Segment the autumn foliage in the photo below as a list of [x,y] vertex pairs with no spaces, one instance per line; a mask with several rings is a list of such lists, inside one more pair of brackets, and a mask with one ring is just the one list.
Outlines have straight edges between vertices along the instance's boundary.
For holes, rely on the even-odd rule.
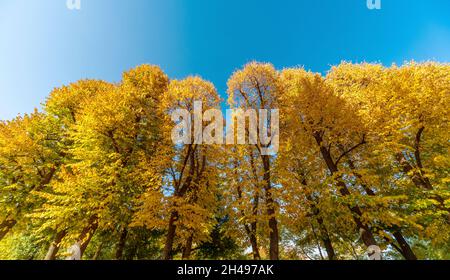
[[268,147],[260,143],[252,145],[181,145],[172,142],[171,135],[174,124],[169,114],[177,109],[193,110],[194,101],[203,101],[203,110],[221,107],[223,100],[212,83],[195,76],[173,81],[157,66],[143,65],[124,73],[121,82],[116,84],[95,80],[84,80],[53,90],[39,111],[0,123],[0,259],[65,259],[69,246],[78,242],[85,259],[367,259],[369,249],[378,246],[386,259],[450,259],[450,65],[430,62],[387,67],[377,64],[360,64],[342,63],[323,75],[296,68],[277,70],[270,64],[251,62],[233,74],[228,83],[228,107],[245,109],[280,109],[280,147],[277,155],[266,155],[260,151]]

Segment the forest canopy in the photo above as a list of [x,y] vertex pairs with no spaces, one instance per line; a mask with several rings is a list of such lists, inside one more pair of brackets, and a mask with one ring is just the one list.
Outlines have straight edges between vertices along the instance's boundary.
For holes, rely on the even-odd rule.
[[[0,259],[66,259],[71,245],[78,244],[83,259],[246,259],[341,260],[370,258],[372,248],[380,248],[383,259],[450,259],[450,65],[436,62],[407,63],[402,66],[392,65],[342,63],[331,68],[326,75],[299,68],[276,69],[269,63],[251,62],[232,74],[228,82],[227,98],[222,98],[212,83],[197,76],[191,76],[181,80],[170,79],[158,66],[142,65],[124,73],[119,84],[96,80],[82,80],[54,89],[43,104],[42,109],[0,123]],[[169,114],[178,109],[193,110],[195,101],[202,101],[204,110],[221,108],[224,101],[231,108],[280,110],[279,151],[274,156],[261,153],[265,146],[259,142],[250,145],[228,144],[221,145],[175,144],[170,140],[174,124]],[[210,122],[202,120],[203,128]]]

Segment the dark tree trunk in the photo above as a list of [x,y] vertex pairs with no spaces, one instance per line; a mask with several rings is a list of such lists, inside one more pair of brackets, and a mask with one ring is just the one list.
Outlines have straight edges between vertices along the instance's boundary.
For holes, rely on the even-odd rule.
[[173,211],[170,216],[168,230],[166,238],[165,245],[163,252],[162,259],[165,260],[171,260],[173,256],[172,255],[172,249],[175,237],[176,229],[176,224],[175,224],[178,219],[178,212],[174,211]]
[[426,128],[422,126],[417,133],[415,139],[415,146],[414,144],[415,149],[414,153],[418,169],[419,169],[419,175],[423,183],[425,188],[428,190],[433,190],[433,187],[429,179],[426,175],[422,162],[421,155],[421,150],[420,145],[422,136],[425,129]]
[[128,231],[126,227],[122,230],[119,240],[119,242],[116,249],[116,255],[115,253],[116,260],[121,260],[123,256],[123,253],[125,246],[128,233]]
[[427,190],[432,190],[433,188],[428,178],[424,178],[420,172],[416,170],[415,170],[414,166],[410,163],[408,161],[402,153],[398,153],[396,156],[397,160],[399,163],[405,174],[408,174],[413,173],[410,175],[411,179],[415,186],[419,188],[423,188]]
[[[311,210],[318,223],[319,227],[320,237],[324,245],[327,252],[327,256],[329,260],[335,260],[336,257],[334,249],[327,229],[324,223],[323,219],[320,215],[320,211],[314,199],[311,195],[307,195],[307,199],[311,204]],[[303,178],[302,182],[302,185],[307,186],[307,183],[306,178]],[[302,176],[304,176],[303,173]]]
[[[375,239],[373,234],[368,226],[361,221],[362,213],[361,209],[357,206],[348,206],[350,210],[353,214],[353,219],[357,227],[360,232],[361,238],[364,244],[368,247],[373,245],[377,246],[377,243]],[[323,140],[319,133],[315,133],[314,137],[320,149],[321,154],[329,170],[332,175],[338,172],[338,168],[333,159],[330,152],[323,144]],[[338,178],[336,182],[341,196],[347,196],[352,195],[343,181]]]
[[310,195],[306,198],[312,203],[313,203],[312,208],[312,212],[314,216],[315,216],[319,226],[320,238],[322,241],[324,245],[327,252],[328,259],[333,261],[336,257],[334,249],[327,229],[324,223],[324,221],[322,217],[320,217],[320,211],[316,206],[314,200]]
[[254,261],[255,260],[259,260],[261,259],[259,251],[258,243],[256,233],[256,221],[255,223],[251,223],[251,225],[250,226],[246,224],[244,226],[252,248],[252,253]]
[[17,223],[17,220],[13,219],[7,219],[1,224],[0,225],[0,241],[4,238]]
[[130,251],[128,252],[126,256],[126,260],[134,260],[138,255],[138,248],[139,250],[137,243],[135,243],[130,249]]
[[[399,228],[389,228],[388,231],[390,231],[400,246],[399,251],[406,260],[417,260],[417,257],[412,250],[410,246],[404,238]],[[355,172],[356,177],[361,181],[361,185],[368,196],[376,196],[376,193],[368,186],[361,180],[363,180],[361,175],[355,171],[357,169],[356,168],[351,158],[349,158],[348,161],[349,166],[351,170]]]
[[80,235],[78,239],[78,241],[80,245],[81,257],[82,257],[98,227],[98,217],[96,216],[92,216],[89,222],[89,225],[84,228]]
[[[185,158],[184,165],[182,169],[181,174],[183,174],[188,162],[190,162],[189,171],[188,175],[183,183],[181,183],[182,179],[182,175],[178,182],[174,182],[177,184],[175,191],[174,196],[180,198],[184,196],[190,187],[194,177],[196,164],[195,163],[195,153],[198,146],[192,147],[192,144],[188,148],[187,154]],[[171,260],[173,257],[173,245],[176,234],[176,223],[179,217],[179,213],[175,210],[171,214],[169,221],[168,230],[166,238],[165,245],[162,255],[162,260]]]
[[[259,201],[260,197],[259,193],[256,189],[253,197],[252,216],[253,214],[252,221],[249,228],[248,225],[246,229],[250,242],[252,248],[253,260],[260,260],[261,258],[260,254],[259,249],[257,234],[257,226],[258,228],[257,220],[259,205]],[[257,173],[254,161],[253,154],[251,154],[250,157],[251,166],[253,175],[255,180],[259,182],[259,177]],[[239,197],[241,200],[242,196],[242,192],[240,192]],[[255,188],[257,189],[258,187],[256,184]],[[243,212],[243,216],[245,216],[244,214]]]
[[192,247],[193,243],[193,239],[194,235],[192,233],[188,238],[185,245],[183,249],[182,255],[182,259],[185,260],[189,260],[191,257]]
[[250,235],[250,241],[252,249],[253,259],[255,260],[259,260],[261,259],[259,251],[258,243],[257,239],[256,234],[252,232]]
[[402,253],[406,260],[417,260],[417,257],[407,242],[402,235],[400,230],[395,230],[394,229],[393,234],[396,240],[400,246]]
[[[416,187],[425,189],[431,192],[434,188],[426,174],[422,161],[421,154],[421,140],[425,127],[421,126],[416,134],[414,144],[414,155],[416,166],[408,161],[403,153],[401,152],[396,155],[397,159],[405,174],[409,174],[412,173],[411,178],[412,182],[416,185]],[[450,223],[450,208],[445,205],[445,200],[441,195],[435,194],[430,197],[439,203],[437,207],[441,210],[446,212],[447,223]]]
[[269,238],[270,242],[269,255],[271,260],[279,260],[279,240],[278,223],[276,218],[275,203],[272,194],[270,166],[270,160],[269,156],[262,156],[264,170],[265,192],[266,204],[267,210],[267,214],[269,217],[269,227],[270,231]]
[[420,145],[422,135],[426,127],[421,127],[418,131],[415,137],[414,146],[414,156],[417,167],[416,167],[407,160],[402,152],[397,153],[396,157],[402,168],[404,173],[407,174],[412,173],[411,178],[413,182],[417,187],[426,189],[427,190],[433,190],[433,186],[432,186],[430,181],[426,175],[424,169],[423,171],[423,166],[421,158],[421,154]]
[[45,260],[55,260],[60,247],[60,244],[63,238],[67,235],[67,231],[66,230],[62,230],[57,232],[53,241],[50,245],[47,253],[45,257]]
[[324,244],[327,254],[329,260],[335,260],[336,258],[335,252],[328,232],[326,227],[321,217],[319,217],[318,216],[317,221],[319,225],[319,229],[321,237],[321,239]]
[[317,245],[317,249],[318,249],[321,260],[324,260],[324,255],[323,257],[322,249],[318,236],[317,236],[315,228],[313,223],[310,223],[310,224],[314,238],[314,241],[315,239]]
[[[256,217],[258,213],[259,201],[259,193],[255,192],[253,204],[252,214],[253,214],[255,220],[250,223],[250,225],[244,223],[244,227],[250,242],[252,249],[253,259],[255,260],[259,260],[261,259],[259,251],[257,236],[256,237],[257,229],[257,222],[255,217]],[[241,201],[242,197],[242,191],[240,187],[238,185],[237,189],[238,197]],[[241,215],[243,218],[246,216],[245,212],[242,208],[241,211]]]

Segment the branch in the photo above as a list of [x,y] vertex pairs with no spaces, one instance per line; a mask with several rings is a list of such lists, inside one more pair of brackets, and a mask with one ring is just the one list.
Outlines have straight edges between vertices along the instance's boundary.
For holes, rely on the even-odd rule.
[[341,154],[335,163],[335,164],[337,167],[340,161],[340,160],[361,146],[367,143],[365,139],[365,135],[363,135],[362,141],[353,147]]

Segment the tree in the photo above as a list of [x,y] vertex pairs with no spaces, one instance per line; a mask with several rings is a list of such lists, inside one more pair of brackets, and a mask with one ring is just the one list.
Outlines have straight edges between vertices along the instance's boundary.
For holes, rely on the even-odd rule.
[[[287,105],[293,111],[286,113],[294,118],[291,122],[301,130],[297,130],[290,125],[289,130],[295,133],[301,133],[307,136],[310,145],[319,152],[332,183],[336,185],[338,194],[352,202],[347,203],[353,220],[360,234],[363,242],[367,247],[376,246],[380,243],[376,239],[375,230],[383,236],[383,229],[391,232],[401,248],[389,241],[388,242],[407,258],[415,258],[415,257],[399,230],[390,227],[397,217],[392,211],[378,224],[374,222],[381,219],[377,215],[381,209],[385,210],[375,199],[375,194],[364,183],[354,184],[352,180],[353,173],[360,175],[354,171],[354,165],[347,166],[343,165],[343,160],[348,160],[363,149],[372,139],[369,128],[362,118],[355,114],[356,108],[350,103],[336,94],[334,88],[327,83],[319,74],[306,73],[303,69],[293,70],[284,70],[283,79],[287,82],[286,95],[286,102],[291,102],[291,106]],[[356,196],[349,186],[353,184],[356,187],[362,187],[367,193],[367,201],[376,205],[372,212],[368,205],[358,205],[360,198]],[[395,200],[395,197],[387,197],[383,199]],[[370,211],[362,211],[363,207]]]
[[[121,81],[115,84],[96,80],[83,80],[52,90],[41,111],[0,122],[0,259],[63,259],[67,255],[59,249],[76,245],[80,247],[83,259],[280,259],[367,259],[375,245],[382,250],[384,259],[447,259],[450,240],[449,117],[450,65],[432,62],[387,67],[377,64],[353,64],[344,62],[334,67],[326,76],[299,68],[289,68],[278,72],[271,64],[251,62],[233,74],[228,81],[228,104],[234,111],[225,121],[221,113],[221,99],[213,84],[198,77],[170,81],[168,76],[157,66],[141,65],[124,73]],[[278,112],[272,109],[280,109],[280,129],[276,127]],[[221,139],[226,130],[227,138]]]
[[224,176],[223,182],[225,186],[224,191],[223,206],[226,210],[226,214],[228,218],[225,224],[229,235],[238,240],[244,240],[247,242],[241,242],[243,247],[250,245],[252,252],[252,258],[255,260],[261,260],[261,239],[265,238],[263,233],[266,223],[263,210],[260,202],[264,185],[263,176],[264,172],[263,169],[255,164],[259,157],[253,148],[241,145],[234,145],[223,149],[226,149],[223,162]]
[[0,187],[1,207],[0,240],[18,224],[26,225],[28,219],[27,215],[31,213],[43,201],[34,193],[44,190],[53,179],[60,165],[60,156],[57,149],[51,139],[54,127],[51,123],[47,121],[45,115],[35,112],[32,114],[17,118],[11,121],[3,122],[0,125]]
[[366,158],[371,164],[365,167],[364,174],[367,178],[377,176],[379,181],[386,182],[390,185],[390,189],[408,198],[404,204],[409,205],[405,214],[405,207],[398,207],[398,211],[404,213],[407,224],[402,226],[416,238],[427,227],[426,236],[433,239],[438,236],[439,243],[447,239],[448,209],[444,203],[448,198],[448,165],[444,164],[448,155],[448,131],[447,126],[448,106],[449,76],[448,72],[449,66],[445,64],[431,63],[418,64],[413,62],[400,67],[385,68],[379,65],[360,64],[356,65],[345,63],[332,69],[328,78],[334,84],[341,95],[354,104],[359,104],[358,112],[370,126],[374,140],[371,149],[371,158]]
[[[174,246],[181,249],[183,258],[187,260],[191,256],[193,244],[208,239],[208,233],[215,223],[213,214],[215,201],[214,191],[216,187],[217,176],[214,171],[214,145],[201,145],[195,142],[199,132],[195,132],[195,127],[188,124],[195,122],[195,118],[200,118],[201,135],[209,123],[203,120],[203,115],[206,110],[218,107],[220,99],[213,85],[209,82],[205,81],[198,77],[189,77],[182,81],[175,80],[171,82],[162,102],[162,107],[167,119],[163,122],[167,125],[165,135],[166,139],[170,139],[172,128],[171,116],[174,111],[184,109],[186,113],[184,122],[189,125],[182,130],[174,133],[186,133],[190,138],[189,144],[183,145],[176,143],[170,145],[170,152],[162,159],[158,161],[164,169],[164,178],[160,191],[156,198],[147,192],[143,197],[141,210],[136,215],[136,224],[145,226],[151,229],[161,228],[161,222],[166,224],[167,231],[162,255],[162,259],[172,259],[174,254]],[[201,107],[197,108],[194,102],[201,102]],[[155,209],[155,201],[160,208]],[[198,109],[197,115],[193,112]],[[194,133],[188,133],[191,129]]]
[[[144,65],[124,74],[123,82],[118,87],[108,87],[107,91],[96,95],[83,109],[78,119],[69,132],[69,138],[72,144],[67,151],[74,159],[65,164],[58,181],[52,184],[52,193],[42,194],[47,198],[47,202],[35,216],[45,220],[41,228],[60,228],[67,232],[66,240],[77,240],[80,244],[83,253],[97,229],[109,229],[123,232],[131,221],[134,210],[134,201],[146,187],[151,186],[159,180],[158,173],[152,169],[152,161],[159,142],[159,131],[160,117],[157,106],[160,97],[167,87],[168,79],[158,67]],[[119,257],[123,248],[119,248]]]
[[[241,70],[234,73],[228,82],[228,88],[229,102],[231,106],[236,108],[260,110],[263,109],[270,110],[277,107],[277,99],[281,89],[277,72],[272,65],[253,62],[248,64]],[[264,172],[263,175],[266,213],[268,222],[270,241],[270,259],[275,260],[279,259],[279,233],[277,217],[277,207],[273,193],[272,162],[271,156],[262,152],[263,149],[269,148],[270,144],[261,143],[260,138],[254,148],[259,154],[259,160],[257,164],[263,167]],[[258,121],[263,117],[259,114]]]

